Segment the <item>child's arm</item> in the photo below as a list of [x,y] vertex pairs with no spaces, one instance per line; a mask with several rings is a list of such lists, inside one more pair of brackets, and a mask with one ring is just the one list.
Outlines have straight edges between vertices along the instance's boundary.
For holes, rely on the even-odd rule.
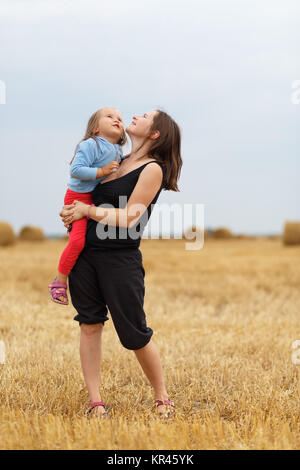
[[80,143],[77,150],[76,154],[70,168],[70,176],[77,179],[84,180],[94,180],[100,178],[109,174],[113,172],[115,168],[118,168],[119,164],[115,161],[111,162],[103,167],[102,168],[92,167],[93,162],[94,163],[96,154],[94,146],[98,145],[93,142],[87,140]]
[[77,179],[84,180],[95,180],[97,173],[97,168],[93,168],[91,167],[94,161],[94,152],[91,143],[87,141],[82,141],[78,146],[76,154],[70,168],[70,176]]

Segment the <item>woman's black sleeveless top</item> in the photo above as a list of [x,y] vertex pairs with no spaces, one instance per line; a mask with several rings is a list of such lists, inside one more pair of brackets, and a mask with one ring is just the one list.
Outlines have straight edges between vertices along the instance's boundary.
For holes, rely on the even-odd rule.
[[[139,247],[143,231],[150,217],[153,207],[156,202],[163,187],[164,175],[164,165],[156,161],[154,162],[160,165],[163,171],[163,180],[160,188],[146,210],[132,228],[109,226],[91,219],[88,220],[86,238],[86,248],[91,248],[95,250],[120,249],[129,248],[137,248]],[[125,208],[138,180],[140,174],[147,165],[155,161],[151,161],[114,180],[98,184],[92,193],[93,203],[97,206],[121,208]]]

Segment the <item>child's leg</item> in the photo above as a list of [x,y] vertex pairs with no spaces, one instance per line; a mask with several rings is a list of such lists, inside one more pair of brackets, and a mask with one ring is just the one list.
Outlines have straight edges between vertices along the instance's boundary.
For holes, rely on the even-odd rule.
[[87,225],[87,218],[83,218],[74,222],[73,221],[72,229],[69,235],[69,241],[61,256],[58,267],[58,282],[66,282],[67,278],[69,274],[76,262],[80,253],[83,249],[85,244],[86,229]]
[[[72,223],[72,229],[69,233],[69,242],[62,254],[59,263],[56,281],[60,283],[66,284],[69,273],[75,264],[79,255],[85,244],[87,220],[85,217]],[[91,193],[77,193],[68,189],[65,195],[64,204],[68,205],[72,204],[75,199],[83,202],[87,204],[92,204]],[[66,298],[62,296],[57,298],[63,302],[66,303]]]
[[[88,219],[84,218],[77,221],[73,222],[72,230],[69,234],[69,241],[60,258],[58,269],[58,273],[56,278],[56,282],[66,284],[69,273],[75,264],[80,253],[84,247],[85,243],[86,227]],[[68,301],[66,297],[62,296],[58,296],[57,299],[62,302],[66,304]],[[59,288],[58,292],[66,292],[64,288]]]
[[[60,259],[58,270],[58,274],[57,278],[58,282],[66,283],[68,276],[85,244],[85,238],[87,221],[86,217],[77,221],[73,222],[72,229],[69,233],[69,242]],[[79,193],[72,191],[69,188],[66,192],[64,199],[64,204],[67,205],[73,204],[74,200],[78,200],[88,204],[92,203],[91,193]],[[74,254],[72,256],[72,250],[74,250]]]

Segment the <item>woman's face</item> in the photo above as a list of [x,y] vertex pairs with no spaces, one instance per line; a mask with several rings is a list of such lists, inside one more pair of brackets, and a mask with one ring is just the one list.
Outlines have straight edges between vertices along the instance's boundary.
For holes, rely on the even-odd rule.
[[130,137],[134,136],[136,137],[145,138],[149,136],[150,132],[153,122],[154,117],[157,113],[157,111],[152,111],[141,115],[134,115],[131,123],[128,127],[127,125],[126,131]]

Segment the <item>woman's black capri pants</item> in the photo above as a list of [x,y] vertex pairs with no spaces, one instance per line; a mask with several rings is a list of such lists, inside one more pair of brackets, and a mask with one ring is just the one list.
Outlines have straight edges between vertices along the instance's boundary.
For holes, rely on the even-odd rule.
[[103,251],[85,247],[69,275],[69,286],[72,303],[78,314],[73,318],[80,323],[90,324],[105,323],[108,319],[108,308],[121,344],[129,350],[136,350],[145,346],[150,340],[153,330],[147,326],[145,313],[143,308],[145,291],[144,282],[145,272],[142,263],[142,254],[138,248],[110,249]]

